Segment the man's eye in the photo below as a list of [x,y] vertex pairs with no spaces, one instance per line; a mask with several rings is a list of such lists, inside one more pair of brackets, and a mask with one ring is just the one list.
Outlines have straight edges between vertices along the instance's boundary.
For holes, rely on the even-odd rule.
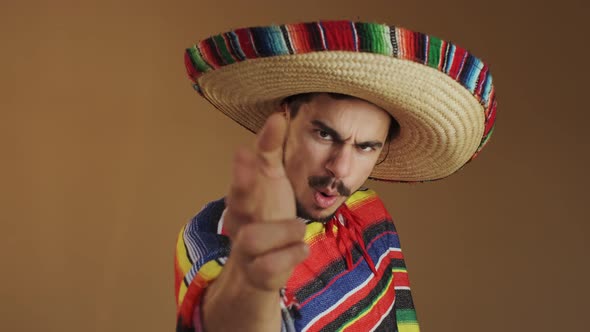
[[358,147],[361,151],[366,152],[370,152],[375,150],[373,146],[369,145],[359,145]]
[[327,140],[331,140],[332,139],[331,135],[327,132],[323,130],[319,130],[318,129],[317,134],[321,139]]

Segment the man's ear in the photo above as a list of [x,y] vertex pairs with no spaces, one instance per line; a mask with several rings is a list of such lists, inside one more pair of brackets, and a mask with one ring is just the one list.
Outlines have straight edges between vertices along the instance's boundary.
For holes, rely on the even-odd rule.
[[290,120],[290,116],[289,105],[286,103],[282,103],[280,106],[280,111],[285,118],[286,118],[289,123]]

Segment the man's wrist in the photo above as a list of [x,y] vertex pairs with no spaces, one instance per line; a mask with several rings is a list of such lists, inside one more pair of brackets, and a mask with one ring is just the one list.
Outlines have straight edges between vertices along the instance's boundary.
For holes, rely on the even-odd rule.
[[[218,278],[207,287],[201,303],[202,314],[201,318],[207,332],[213,332],[219,330],[262,331],[275,331],[280,330],[280,323],[281,319],[279,291],[261,289],[255,287],[249,283],[246,276],[240,271],[236,272],[230,258]],[[232,314],[232,319],[227,319],[228,313]]]

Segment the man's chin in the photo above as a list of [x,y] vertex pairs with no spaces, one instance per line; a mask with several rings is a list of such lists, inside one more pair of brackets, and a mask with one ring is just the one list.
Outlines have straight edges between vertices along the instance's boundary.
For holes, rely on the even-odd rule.
[[[332,219],[336,212],[337,208],[333,209],[322,210],[314,211],[315,212],[310,211],[304,207],[298,202],[296,202],[297,216],[304,219],[314,221],[325,223]],[[338,208],[341,205],[342,204],[338,204]]]

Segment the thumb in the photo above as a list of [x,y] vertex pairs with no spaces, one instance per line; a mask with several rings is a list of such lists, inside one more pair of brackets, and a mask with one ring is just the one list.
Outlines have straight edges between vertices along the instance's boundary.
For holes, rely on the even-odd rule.
[[268,176],[275,177],[282,176],[284,175],[283,162],[283,146],[287,130],[287,119],[280,113],[273,113],[267,120],[257,137],[256,145],[260,161],[262,162],[263,170]]

